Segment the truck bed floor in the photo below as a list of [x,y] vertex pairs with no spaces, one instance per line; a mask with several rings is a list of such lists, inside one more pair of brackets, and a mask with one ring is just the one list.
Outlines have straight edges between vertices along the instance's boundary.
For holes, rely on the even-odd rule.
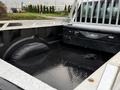
[[[59,90],[72,90],[78,85],[85,79],[90,75],[98,68],[107,60],[111,57],[106,55],[108,54],[106,54],[102,52],[86,49],[78,47],[71,46],[65,45],[57,45],[52,47],[50,50],[46,55],[43,62],[41,63],[40,63],[39,67],[33,68],[29,68],[29,72],[27,72],[31,74],[35,77],[52,86],[53,87],[58,89]],[[41,59],[38,57],[32,61]]]

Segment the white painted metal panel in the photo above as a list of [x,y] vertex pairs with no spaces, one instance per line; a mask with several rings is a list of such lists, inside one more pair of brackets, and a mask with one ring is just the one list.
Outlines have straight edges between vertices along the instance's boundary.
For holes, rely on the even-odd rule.
[[37,79],[21,70],[17,68],[6,62],[1,59],[0,60],[0,77],[7,80],[20,87],[24,89],[25,90],[58,90],[52,87]]
[[120,67],[115,65],[109,64],[107,64],[106,68],[101,79],[99,84],[97,90],[112,90],[112,88],[116,79],[117,76],[120,68],[118,68]]
[[[64,25],[67,23],[62,21],[63,20],[14,20],[12,21],[0,21],[0,24],[4,24],[2,25],[4,26],[0,27],[0,31],[7,30],[21,29],[25,29],[34,28],[45,27],[58,26]],[[20,23],[23,25],[19,26],[13,26],[9,27],[7,26],[11,23]]]
[[[98,90],[96,89],[101,90],[120,90],[120,83],[119,85],[120,81],[120,74],[119,70],[120,64],[120,52],[117,54],[102,66],[97,70],[90,76],[77,87],[73,90]],[[107,83],[104,82],[104,83],[101,82],[107,79],[105,78],[109,79],[107,78],[111,79],[105,82]],[[108,68],[107,66],[108,64]]]

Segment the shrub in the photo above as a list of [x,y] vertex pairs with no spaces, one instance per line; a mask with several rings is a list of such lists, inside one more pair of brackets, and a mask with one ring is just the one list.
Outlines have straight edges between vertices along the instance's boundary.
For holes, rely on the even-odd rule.
[[18,12],[17,8],[11,8],[12,12],[14,13],[18,13]]

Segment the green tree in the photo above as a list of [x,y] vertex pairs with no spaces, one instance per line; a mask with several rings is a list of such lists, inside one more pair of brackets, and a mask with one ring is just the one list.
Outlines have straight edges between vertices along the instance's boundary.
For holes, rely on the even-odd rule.
[[46,6],[44,4],[43,9],[43,13],[47,12],[46,11]]
[[55,11],[55,6],[52,6],[52,13],[56,12]]
[[67,5],[65,5],[64,10],[64,12],[67,12]]
[[5,4],[0,1],[0,16],[3,16],[7,14],[7,9],[5,5]]
[[34,7],[34,12],[37,13],[38,11],[36,4]]
[[52,7],[50,5],[49,10],[49,12],[52,13]]
[[28,5],[27,10],[29,12],[33,12],[33,6],[32,5]]
[[35,7],[36,6],[32,5],[32,12],[35,13]]
[[49,7],[47,5],[46,9],[46,13],[49,13]]
[[69,5],[68,8],[68,12],[72,11],[71,10],[71,5]]
[[40,11],[40,5],[37,5],[37,13],[41,12]]
[[43,10],[43,5],[41,3],[40,7],[40,11],[42,14]]

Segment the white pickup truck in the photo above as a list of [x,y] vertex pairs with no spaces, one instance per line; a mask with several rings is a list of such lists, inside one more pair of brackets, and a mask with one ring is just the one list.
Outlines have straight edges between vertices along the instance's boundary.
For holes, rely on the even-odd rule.
[[[119,77],[120,57],[120,53],[118,53],[120,50],[120,0],[75,0],[71,12],[69,16],[66,20],[68,22],[63,22],[51,20],[39,21],[31,21],[27,24],[28,21],[0,21],[0,80],[0,90],[120,90],[119,85],[120,80]],[[114,57],[111,59],[109,58]]]

